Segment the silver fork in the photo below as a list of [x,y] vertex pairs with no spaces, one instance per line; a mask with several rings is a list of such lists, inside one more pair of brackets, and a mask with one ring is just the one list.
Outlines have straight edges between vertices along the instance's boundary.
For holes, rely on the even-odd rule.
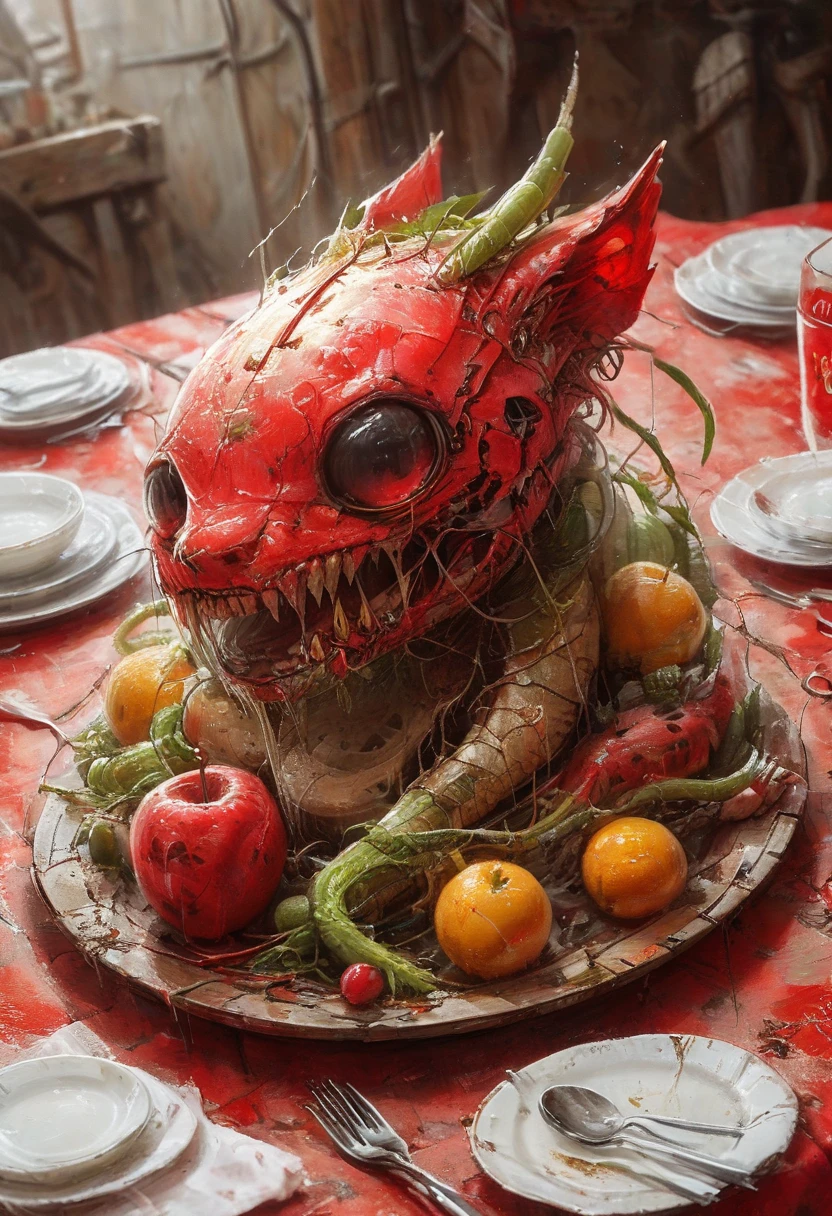
[[360,1164],[372,1165],[398,1173],[418,1184],[438,1207],[454,1216],[483,1216],[451,1187],[412,1162],[407,1144],[373,1106],[350,1084],[340,1086],[329,1079],[317,1085],[307,1084],[320,1109],[307,1107],[345,1156]]

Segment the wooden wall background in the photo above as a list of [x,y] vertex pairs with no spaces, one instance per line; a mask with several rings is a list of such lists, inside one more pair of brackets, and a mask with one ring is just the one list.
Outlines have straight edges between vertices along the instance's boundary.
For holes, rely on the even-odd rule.
[[[140,315],[249,289],[260,284],[259,258],[250,251],[278,224],[265,249],[269,268],[305,252],[331,229],[346,199],[364,197],[403,168],[437,129],[445,132],[445,179],[449,192],[503,185],[520,174],[554,119],[576,45],[581,54],[581,90],[566,200],[596,196],[630,171],[660,138],[670,139],[663,179],[665,208],[690,217],[719,218],[727,214],[716,145],[699,131],[692,83],[705,47],[728,28],[717,10],[731,8],[730,0],[5,0],[43,61],[56,61],[76,33],[83,75],[68,86],[97,105],[129,115],[150,114],[161,119],[167,178],[161,196],[172,234],[174,259],[166,291],[134,302]],[[787,138],[778,147],[779,163],[752,200],[762,206],[788,200],[799,176]],[[105,326],[112,319],[87,292],[83,308],[61,307],[61,321],[47,328],[46,341]],[[70,243],[81,239],[64,218],[46,215]]]

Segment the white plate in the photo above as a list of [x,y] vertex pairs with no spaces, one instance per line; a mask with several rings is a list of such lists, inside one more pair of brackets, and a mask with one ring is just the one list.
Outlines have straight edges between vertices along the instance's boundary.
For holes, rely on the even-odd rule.
[[121,1157],[105,1166],[94,1178],[38,1189],[28,1185],[0,1180],[0,1204],[20,1205],[21,1210],[57,1209],[125,1190],[171,1165],[190,1144],[197,1126],[197,1117],[178,1093],[142,1070],[133,1069],[149,1091],[153,1109],[147,1124]]
[[743,280],[759,302],[796,306],[802,261],[809,252],[831,236],[832,232],[821,228],[792,225],[784,225],[743,230],[723,238],[709,248],[708,257],[711,265],[728,278]]
[[737,547],[754,556],[777,563],[799,567],[832,568],[832,546],[814,541],[802,541],[780,537],[763,525],[761,515],[753,502],[754,491],[762,489],[770,475],[770,468],[778,462],[766,460],[744,471],[725,486],[711,505],[711,519],[718,532]]
[[71,481],[47,474],[30,472],[0,472],[0,576],[16,577],[47,568],[72,541],[80,526],[84,509],[84,500],[80,490]]
[[117,528],[111,512],[99,503],[100,495],[89,491],[85,496],[85,511],[79,532],[74,540],[47,570],[18,578],[3,579],[0,589],[0,609],[16,606],[31,607],[53,598],[59,590],[65,590],[67,585],[92,576],[114,553],[117,543]]
[[50,421],[100,406],[105,401],[118,396],[129,387],[130,379],[126,366],[112,354],[83,347],[54,347],[35,350],[0,360],[0,421],[5,425],[32,425]]
[[752,509],[762,526],[787,540],[805,540],[832,546],[832,451],[806,452],[762,462],[769,471],[767,478],[762,481],[758,491],[770,502],[771,512],[762,511],[752,494]]
[[42,349],[0,361],[0,441],[15,442],[52,437],[82,429],[107,417],[126,394],[132,384],[129,370],[120,359],[110,353],[79,347],[57,347]]
[[121,1153],[144,1130],[152,1111],[151,1096],[142,1079],[129,1069],[110,1060],[87,1056],[63,1055],[25,1060],[0,1070],[0,1179],[31,1185],[61,1184],[98,1170]]
[[143,569],[147,561],[147,552],[143,535],[128,509],[117,499],[104,495],[97,495],[96,499],[112,517],[117,529],[117,548],[112,557],[102,569],[94,572],[89,579],[79,584],[71,584],[42,606],[22,609],[15,604],[0,605],[0,633],[24,629],[32,625],[43,623],[90,605],[111,593]]
[[781,321],[787,321],[795,313],[796,303],[777,304],[758,298],[752,285],[743,279],[728,277],[712,265],[710,249],[696,259],[689,259],[698,263],[701,275],[700,284],[710,295],[730,304],[736,305],[741,309],[750,309]]
[[759,329],[776,330],[792,327],[796,324],[796,309],[792,306],[778,310],[778,312],[724,300],[709,287],[714,273],[703,254],[684,262],[674,271],[674,282],[677,292],[683,301],[700,312],[718,319]]
[[659,1114],[747,1127],[740,1139],[687,1134],[684,1143],[713,1155],[723,1156],[756,1172],[765,1169],[788,1146],[795,1129],[798,1110],[796,1096],[776,1072],[753,1055],[731,1044],[702,1037],[653,1034],[574,1046],[538,1061],[522,1070],[524,1100],[514,1085],[506,1080],[491,1093],[481,1106],[469,1131],[474,1156],[482,1168],[504,1188],[516,1194],[586,1216],[601,1216],[668,1211],[690,1203],[645,1177],[633,1176],[620,1167],[625,1163],[637,1172],[643,1159],[630,1149],[583,1145],[560,1134],[543,1120],[536,1105],[540,1094],[550,1085],[562,1083],[585,1085],[607,1096],[623,1111]]

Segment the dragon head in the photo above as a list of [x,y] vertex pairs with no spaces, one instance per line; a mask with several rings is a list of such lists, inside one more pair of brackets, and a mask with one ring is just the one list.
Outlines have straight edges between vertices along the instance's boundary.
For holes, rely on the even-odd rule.
[[440,204],[439,143],[435,141],[409,171],[366,203],[358,223],[341,226],[322,255],[301,271],[270,283],[259,305],[226,332],[187,378],[146,476],[145,499],[158,578],[184,626],[207,641],[226,677],[250,688],[261,700],[294,699],[327,678],[339,677],[430,630],[485,595],[515,561],[565,468],[576,458],[568,421],[593,395],[592,368],[636,315],[649,279],[660,148],[627,186],[581,212],[531,224],[475,271],[448,276],[448,256],[489,220],[466,220],[459,199]]

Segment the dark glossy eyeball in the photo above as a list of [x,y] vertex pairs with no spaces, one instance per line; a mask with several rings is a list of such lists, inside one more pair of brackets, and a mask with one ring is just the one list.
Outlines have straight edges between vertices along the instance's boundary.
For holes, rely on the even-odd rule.
[[346,504],[366,510],[383,510],[406,503],[424,489],[438,469],[442,453],[440,430],[427,413],[403,401],[387,399],[376,401],[358,409],[338,425],[328,442],[324,459],[324,477],[330,495]]
[[164,539],[170,539],[181,527],[185,521],[187,510],[187,494],[180,475],[173,464],[165,459],[153,466],[146,474],[144,486],[144,506],[147,517],[154,531]]

